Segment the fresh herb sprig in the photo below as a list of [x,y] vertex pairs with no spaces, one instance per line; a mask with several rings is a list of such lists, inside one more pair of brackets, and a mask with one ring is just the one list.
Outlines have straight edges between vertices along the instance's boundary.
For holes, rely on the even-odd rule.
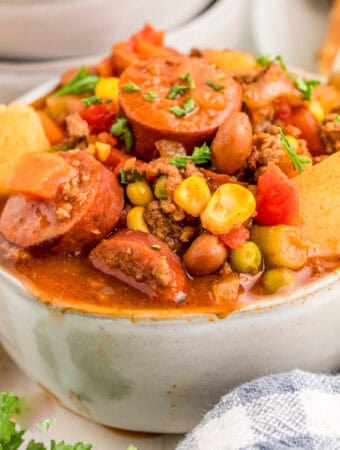
[[280,127],[278,127],[279,132],[280,136],[280,140],[288,155],[291,161],[294,168],[300,173],[302,172],[303,168],[304,165],[309,164],[311,163],[310,159],[306,157],[296,154],[292,147],[287,138]]
[[168,99],[174,99],[185,94],[190,89],[189,86],[184,85],[176,83],[171,88],[167,96]]
[[89,106],[93,104],[102,104],[102,99],[100,97],[96,96],[92,96],[85,98],[80,101],[87,106]]
[[279,63],[284,71],[287,72],[287,68],[285,64],[281,55],[278,55],[274,58],[273,58],[267,55],[258,55],[256,59],[256,62],[260,65],[265,68],[267,67],[274,62],[275,62]]
[[80,94],[89,92],[90,93],[94,92],[95,87],[99,79],[98,75],[90,74],[84,65],[81,68],[72,80],[54,93],[54,96],[59,96],[69,94]]
[[131,80],[126,84],[122,86],[122,87],[125,92],[140,92],[141,90],[141,88],[133,82]]
[[192,112],[196,109],[196,105],[193,99],[191,97],[185,101],[182,106],[176,105],[169,109],[169,111],[173,114],[178,117],[182,117],[187,115]]
[[295,85],[299,91],[303,94],[303,99],[306,100],[310,100],[312,97],[312,92],[314,88],[320,84],[320,81],[316,80],[307,80],[303,78],[298,76],[299,77],[296,77],[294,81]]
[[205,143],[200,147],[195,147],[193,152],[191,156],[176,155],[168,162],[172,165],[178,168],[185,167],[187,166],[188,161],[192,161],[195,165],[205,164],[211,160],[211,151],[208,145]]
[[226,89],[224,85],[220,85],[215,83],[210,80],[206,80],[205,84],[209,87],[213,89],[214,91],[218,91]]
[[186,72],[185,74],[179,77],[179,78],[187,83],[188,83],[190,89],[195,89],[196,86],[195,82],[191,77],[190,72]]
[[126,170],[122,168],[120,171],[120,176],[121,184],[125,185],[136,182],[137,181],[145,181],[146,177],[146,170],[141,173],[135,168],[127,170]]
[[157,93],[153,91],[151,91],[147,92],[144,96],[144,99],[148,101],[153,101],[157,99],[158,98],[158,94]]
[[111,134],[123,140],[125,145],[126,149],[129,150],[132,148],[133,142],[133,136],[132,132],[129,127],[127,121],[127,119],[123,117],[117,117],[116,121],[112,125],[110,130]]

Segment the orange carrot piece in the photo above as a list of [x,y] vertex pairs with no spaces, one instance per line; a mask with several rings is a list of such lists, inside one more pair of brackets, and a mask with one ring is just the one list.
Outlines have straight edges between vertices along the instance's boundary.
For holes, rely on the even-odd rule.
[[36,111],[39,116],[41,122],[46,135],[51,145],[54,145],[59,143],[65,138],[65,134],[61,127],[50,117],[43,111],[42,110],[38,110]]

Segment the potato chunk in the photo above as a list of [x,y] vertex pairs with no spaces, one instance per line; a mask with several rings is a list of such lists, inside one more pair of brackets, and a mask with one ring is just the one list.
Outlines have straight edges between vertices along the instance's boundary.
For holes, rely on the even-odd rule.
[[47,151],[50,147],[49,142],[45,134],[39,118],[33,108],[27,105],[18,103],[14,103],[7,106],[0,104],[0,194],[7,194],[9,181],[12,175],[12,171],[15,166],[21,157],[26,153]]

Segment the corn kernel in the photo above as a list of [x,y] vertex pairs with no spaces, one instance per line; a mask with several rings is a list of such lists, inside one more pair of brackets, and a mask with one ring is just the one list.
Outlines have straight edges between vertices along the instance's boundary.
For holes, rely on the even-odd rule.
[[97,152],[98,158],[101,162],[105,162],[108,158],[110,156],[111,150],[111,146],[108,144],[100,142],[96,142],[95,145]]
[[294,151],[296,152],[297,151],[299,147],[299,143],[297,139],[294,136],[288,135],[287,134],[286,138]]
[[144,214],[145,208],[141,206],[138,206],[134,207],[128,212],[127,217],[127,228],[141,231],[149,233],[149,230],[144,218]]
[[116,102],[118,101],[119,78],[115,77],[108,77],[104,78],[101,78],[97,83],[95,89],[95,95],[99,97],[103,97],[111,99]]
[[197,176],[191,176],[181,182],[174,192],[173,196],[174,202],[189,214],[195,217],[198,217],[205,207],[211,196],[209,188],[204,178]]
[[90,143],[87,148],[86,150],[88,150],[86,151],[92,155],[94,155],[96,153],[96,149],[94,144],[92,143]]
[[325,116],[324,110],[323,109],[319,101],[315,100],[314,100],[310,102],[308,106],[313,116],[318,122],[322,122],[324,120]]
[[149,185],[146,181],[138,181],[128,184],[126,191],[127,196],[132,204],[136,206],[145,206],[152,201],[154,197],[151,189]]
[[220,186],[215,192],[208,202],[205,208],[201,214],[201,222],[203,227],[215,234],[222,234],[231,230],[235,225],[239,225],[243,223],[253,215],[256,207],[256,203],[254,195],[247,189],[240,185],[231,183],[227,183]]

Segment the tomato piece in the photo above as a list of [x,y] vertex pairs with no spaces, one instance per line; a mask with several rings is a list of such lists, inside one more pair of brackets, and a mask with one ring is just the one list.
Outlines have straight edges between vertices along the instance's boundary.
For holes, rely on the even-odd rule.
[[259,177],[258,181],[256,197],[257,209],[256,221],[261,225],[297,225],[299,217],[299,199],[298,194],[294,186],[285,174],[276,165],[271,164],[263,174]]
[[236,249],[241,248],[243,247],[244,243],[249,237],[249,231],[245,226],[241,225],[237,225],[231,230],[227,233],[225,233],[219,236],[219,239],[227,246],[232,249]]
[[292,115],[292,108],[290,104],[288,103],[287,99],[281,97],[281,98],[277,99],[275,103],[275,108],[274,119],[278,121],[280,121],[284,123],[288,123],[291,119]]
[[319,126],[316,120],[313,116],[311,111],[307,107],[303,106],[299,106],[293,110],[293,113],[290,122],[300,130],[301,134],[301,138],[306,140],[308,148],[312,155],[317,155],[321,154],[323,150],[323,146],[321,138]]
[[46,200],[54,200],[58,195],[59,189],[62,185],[78,174],[77,169],[72,166],[62,157],[55,153],[29,153],[22,157],[15,169],[10,182],[10,191],[31,197]]
[[92,133],[108,132],[111,126],[114,121],[117,110],[117,106],[113,101],[112,103],[102,104],[93,104],[81,110],[80,113],[81,117],[89,124]]

